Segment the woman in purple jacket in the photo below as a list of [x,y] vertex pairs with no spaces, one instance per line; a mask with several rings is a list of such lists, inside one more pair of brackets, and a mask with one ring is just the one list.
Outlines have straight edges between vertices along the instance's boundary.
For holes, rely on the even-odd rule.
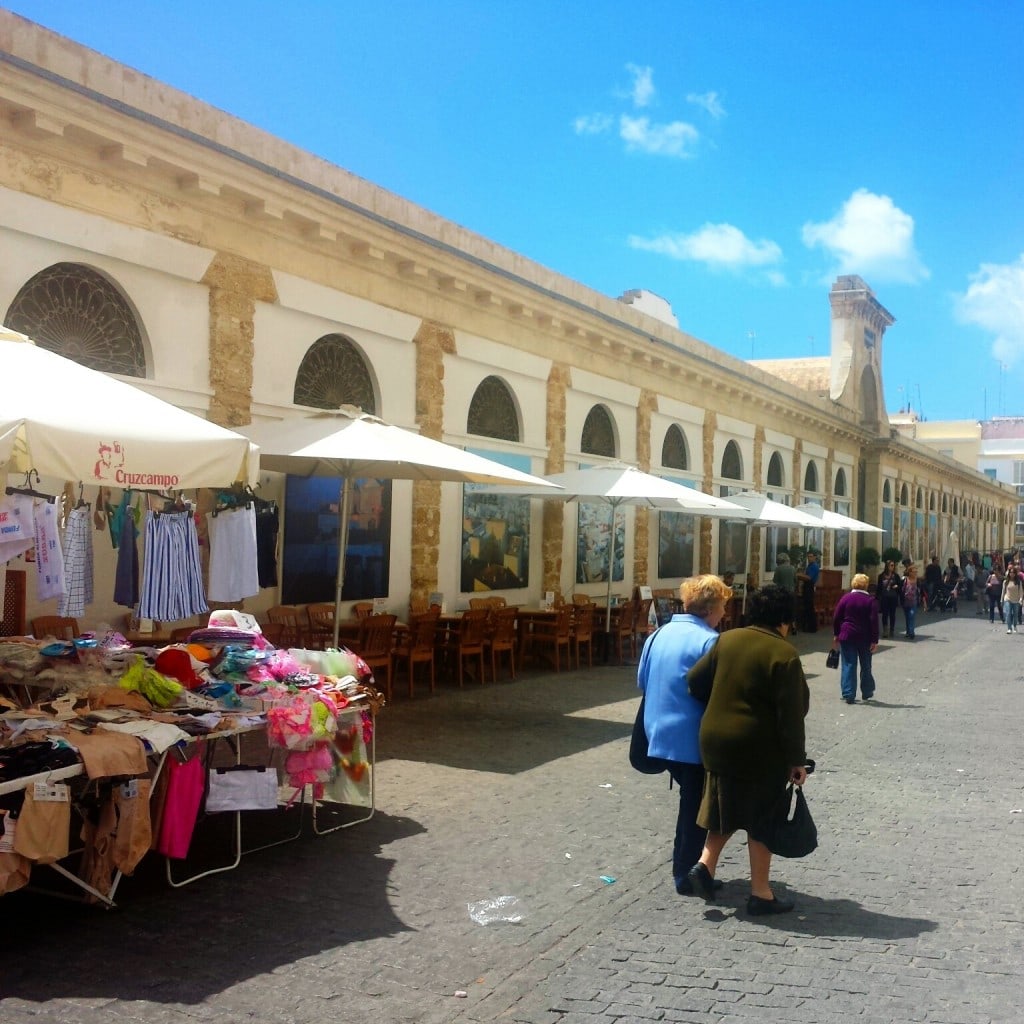
[[879,636],[879,607],[877,601],[867,591],[869,580],[865,574],[855,574],[851,582],[851,591],[842,597],[834,609],[832,649],[841,651],[841,696],[849,705],[856,702],[858,660],[860,665],[860,690],[864,701],[872,700],[875,689],[875,682],[872,672],[872,656],[877,647]]

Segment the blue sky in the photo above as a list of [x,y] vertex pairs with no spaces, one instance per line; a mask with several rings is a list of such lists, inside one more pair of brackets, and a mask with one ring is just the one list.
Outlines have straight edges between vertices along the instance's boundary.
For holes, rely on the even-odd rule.
[[864,0],[855,6],[793,0],[778,3],[494,0],[487,2],[315,2],[8,0],[6,7],[280,136],[608,296],[643,287],[669,300],[683,330],[742,359],[826,355],[830,341],[829,287],[837,273],[859,273],[898,322],[886,333],[882,360],[886,404],[891,412],[908,404],[929,420],[1024,414],[1024,68],[1024,2],[974,3],[963,0]]

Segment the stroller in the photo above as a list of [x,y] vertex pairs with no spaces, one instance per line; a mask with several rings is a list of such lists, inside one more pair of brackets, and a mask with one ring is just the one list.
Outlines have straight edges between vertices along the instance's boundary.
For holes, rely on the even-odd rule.
[[959,581],[955,584],[951,585],[943,583],[936,587],[931,607],[932,609],[944,613],[950,609],[956,615],[958,610],[958,599],[961,595],[961,590],[964,581]]

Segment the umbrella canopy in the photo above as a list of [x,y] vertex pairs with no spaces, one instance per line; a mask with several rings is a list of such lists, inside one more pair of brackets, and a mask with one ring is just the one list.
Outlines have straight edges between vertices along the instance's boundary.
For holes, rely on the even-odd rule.
[[555,486],[539,478],[391,424],[351,407],[344,407],[337,412],[249,426],[245,430],[260,447],[260,468],[302,476],[335,476],[341,478],[339,509],[339,547],[336,580],[334,647],[338,644],[339,617],[344,581],[352,485],[361,478],[397,479],[475,483],[512,483],[538,490],[556,490]]
[[0,409],[0,468],[12,475],[34,470],[41,475],[108,486],[160,489],[227,486],[235,482],[254,482],[259,464],[248,439],[127,384],[35,345],[31,340],[5,328],[0,335],[0,364],[8,380],[18,384],[6,389]]
[[568,501],[572,500],[608,504],[611,523],[611,538],[608,549],[605,631],[610,631],[612,572],[615,509],[624,504],[657,509],[707,514],[711,511],[724,516],[731,512],[742,516],[744,509],[728,501],[647,473],[627,464],[609,464],[550,475],[544,479],[562,489],[552,492],[538,491],[527,488],[505,487],[493,488],[494,493]]
[[800,511],[812,516],[818,520],[817,527],[826,529],[847,530],[854,532],[884,532],[880,527],[828,510],[816,505],[807,503],[795,507]]

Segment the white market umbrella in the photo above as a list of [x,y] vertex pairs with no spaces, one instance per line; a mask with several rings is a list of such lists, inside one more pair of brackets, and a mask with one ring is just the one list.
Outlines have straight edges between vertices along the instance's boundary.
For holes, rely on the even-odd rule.
[[711,510],[724,516],[731,511],[741,515],[743,510],[728,499],[721,499],[659,477],[645,473],[630,465],[615,463],[549,475],[544,480],[561,488],[555,492],[512,487],[493,488],[493,493],[567,501],[575,500],[609,505],[610,529],[606,575],[607,584],[605,632],[610,631],[612,575],[614,548],[614,526],[616,510],[622,505],[705,514]]
[[[801,510],[769,498],[765,494],[749,491],[729,495],[728,500],[744,509],[744,514],[733,515],[725,513],[708,513],[719,518],[736,519],[744,522],[747,526],[746,539],[745,565],[749,573],[752,528],[773,526],[811,528],[822,528],[823,524],[820,519]],[[741,610],[745,613],[747,591],[745,580]]]
[[226,486],[236,482],[255,482],[258,462],[248,439],[155,397],[145,391],[35,345],[30,339],[4,327],[0,334],[0,370],[9,383],[0,402],[0,469],[11,477],[33,471],[41,475],[111,487],[161,490]]
[[882,528],[860,520],[831,511],[810,503],[806,503],[795,507],[800,511],[818,519],[817,528],[840,530],[848,530],[852,532],[872,532],[883,533]]
[[245,431],[260,447],[260,468],[300,476],[332,476],[341,478],[339,508],[339,545],[336,581],[334,644],[337,648],[353,482],[363,478],[394,479],[475,483],[512,483],[532,488],[554,490],[544,479],[506,467],[497,462],[391,424],[347,405],[337,412],[251,425]]

